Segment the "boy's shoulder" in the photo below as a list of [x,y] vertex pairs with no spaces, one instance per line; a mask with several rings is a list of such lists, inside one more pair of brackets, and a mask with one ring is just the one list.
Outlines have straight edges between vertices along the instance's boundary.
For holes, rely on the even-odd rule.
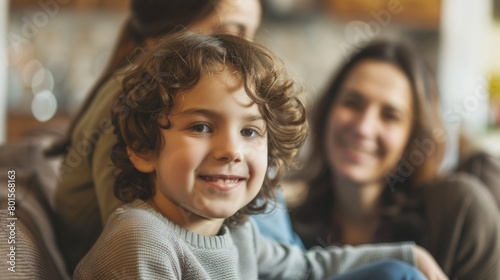
[[152,208],[147,202],[137,199],[132,202],[124,204],[116,209],[112,214],[109,219],[113,223],[128,222],[133,219],[141,218],[145,218],[147,219],[141,222],[147,222],[151,219],[155,220],[160,219],[161,216],[156,214]]
[[110,216],[108,220],[110,221],[109,224],[113,224],[115,225],[125,223],[129,223],[136,224],[142,226],[152,222],[157,223],[161,222],[166,225],[169,224],[165,218],[159,213],[155,210],[146,202],[139,199],[137,199],[132,202],[124,204],[116,209]]
[[97,278],[104,279],[111,278],[115,279],[132,278],[148,278],[152,275],[167,275],[166,279],[178,279],[182,269],[182,262],[184,252],[182,244],[171,232],[168,227],[169,225],[158,216],[142,201],[134,201],[115,210],[108,220],[102,234],[89,252],[80,263],[75,271],[76,279],[88,279]]
[[122,206],[116,209],[110,217],[104,229],[102,236],[106,236],[107,242],[116,242],[120,243],[135,244],[132,246],[145,246],[148,244],[157,248],[167,249],[179,252],[183,252],[187,250],[187,246],[191,249],[195,248],[206,249],[228,249],[235,245],[240,248],[243,247],[248,249],[255,246],[260,234],[257,227],[254,222],[250,220],[234,227],[226,227],[225,225],[221,235],[210,237],[201,236],[180,227],[167,219],[148,204],[140,199],[133,202]]
[[182,241],[175,233],[170,222],[154,210],[145,202],[141,200],[137,200],[131,203],[126,204],[116,209],[110,217],[98,241],[99,245],[96,247],[102,247],[96,251],[112,252],[115,254],[130,255],[128,254],[147,256],[152,257],[156,259],[158,256],[169,257],[177,262],[179,256],[184,255],[185,247]]
[[172,242],[176,242],[176,238],[171,229],[172,225],[162,216],[154,210],[145,202],[141,200],[137,200],[132,203],[126,204],[116,209],[109,218],[103,232],[103,236],[107,236],[108,239],[119,240],[126,242],[131,242],[137,246],[142,246],[147,243],[167,245]]

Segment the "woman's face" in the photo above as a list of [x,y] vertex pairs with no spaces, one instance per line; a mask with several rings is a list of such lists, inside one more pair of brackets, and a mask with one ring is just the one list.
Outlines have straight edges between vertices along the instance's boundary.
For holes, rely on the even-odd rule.
[[387,174],[395,168],[407,144],[411,131],[414,118],[412,92],[409,80],[401,70],[392,64],[375,60],[366,60],[358,63],[350,72],[340,89],[339,94],[330,109],[326,126],[326,146],[329,166],[338,179],[360,184],[366,184],[384,181]]
[[206,34],[223,33],[241,36],[252,41],[255,36],[257,30],[260,24],[261,16],[261,5],[259,0],[222,0],[214,12],[205,18],[189,26],[189,30]]

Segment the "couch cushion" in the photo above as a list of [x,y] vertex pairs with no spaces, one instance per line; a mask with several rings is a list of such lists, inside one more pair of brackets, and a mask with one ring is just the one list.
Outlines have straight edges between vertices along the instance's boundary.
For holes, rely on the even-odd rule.
[[[0,247],[3,258],[0,262],[0,268],[2,275],[6,275],[8,279],[70,279],[65,270],[64,261],[57,246],[53,225],[53,212],[51,206],[51,197],[57,181],[57,169],[58,159],[47,160],[43,155],[44,143],[41,138],[31,138],[15,144],[8,144],[0,146],[0,193],[1,209],[7,209],[9,201],[9,194],[15,193],[15,200],[9,202],[15,206],[14,216],[10,216],[8,211],[2,211],[0,215],[0,239],[6,241],[12,234],[16,243],[0,242]],[[15,273],[5,274],[12,265],[6,261],[12,258],[8,254],[12,255],[10,246],[15,246]],[[8,185],[8,171],[15,171],[15,192],[9,192]]]

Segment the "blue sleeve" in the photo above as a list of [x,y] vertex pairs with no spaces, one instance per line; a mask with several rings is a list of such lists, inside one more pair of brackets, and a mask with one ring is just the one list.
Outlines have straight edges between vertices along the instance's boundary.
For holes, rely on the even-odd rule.
[[281,243],[291,245],[295,245],[304,250],[305,248],[301,240],[293,230],[291,225],[291,221],[288,212],[286,203],[282,191],[278,189],[276,192],[276,196],[277,200],[275,204],[269,204],[266,210],[266,213],[252,216],[253,221],[256,223],[261,235]]

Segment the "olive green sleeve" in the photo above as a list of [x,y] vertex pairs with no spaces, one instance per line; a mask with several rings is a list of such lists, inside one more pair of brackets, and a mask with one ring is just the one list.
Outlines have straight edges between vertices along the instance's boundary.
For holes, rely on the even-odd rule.
[[95,149],[95,150],[92,162],[92,172],[94,180],[97,200],[101,216],[101,220],[104,225],[112,212],[123,203],[115,197],[113,189],[116,175],[118,173],[118,169],[113,164],[110,158],[110,153],[112,148],[116,142],[116,136],[113,134],[105,134],[101,139]]
[[116,94],[120,87],[121,79],[115,77],[106,84],[99,93],[99,98],[94,104],[94,119],[92,121],[100,134],[99,139],[95,145],[90,162],[93,181],[98,205],[103,226],[113,211],[123,203],[115,197],[113,189],[116,176],[118,172],[117,168],[112,162],[110,157],[113,146],[117,143],[117,138],[113,131],[114,129],[111,117],[111,110]]

